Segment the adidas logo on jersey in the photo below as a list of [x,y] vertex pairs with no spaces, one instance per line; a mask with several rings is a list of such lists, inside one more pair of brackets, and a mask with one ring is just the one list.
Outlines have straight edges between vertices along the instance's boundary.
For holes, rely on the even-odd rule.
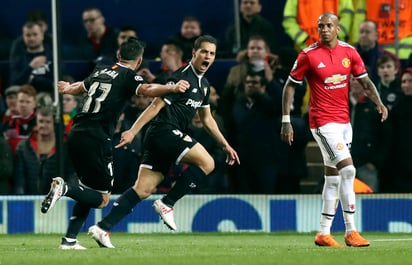
[[318,66],[317,65],[318,70],[320,68],[325,68],[326,67],[323,62],[320,62]]

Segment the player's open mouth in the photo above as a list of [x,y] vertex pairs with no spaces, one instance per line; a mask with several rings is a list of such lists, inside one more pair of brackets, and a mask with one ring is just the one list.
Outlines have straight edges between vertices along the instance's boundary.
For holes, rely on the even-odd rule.
[[207,61],[203,61],[201,65],[202,65],[202,68],[207,68],[208,67],[210,63]]

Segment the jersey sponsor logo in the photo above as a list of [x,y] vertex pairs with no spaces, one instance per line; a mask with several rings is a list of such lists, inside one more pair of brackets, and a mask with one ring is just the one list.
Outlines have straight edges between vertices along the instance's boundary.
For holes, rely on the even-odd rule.
[[324,63],[322,62],[320,62],[317,67],[318,69],[321,68],[325,68],[326,67]]
[[188,99],[185,104],[186,105],[190,106],[195,109],[199,108],[201,106],[202,102],[203,101],[197,101],[192,99]]
[[137,81],[143,81],[143,78],[141,76],[137,75],[133,78]]
[[326,84],[333,84],[331,85],[325,85],[325,89],[329,90],[343,88],[347,86],[347,83],[341,83],[347,79],[347,77],[346,75],[336,74],[329,77],[327,77],[324,82]]
[[350,59],[346,58],[345,57],[342,61],[342,65],[346,68],[349,68],[350,64],[351,64]]
[[347,79],[347,76],[346,75],[336,74],[334,75],[330,76],[332,77],[327,77],[324,82],[324,83],[329,84],[327,83],[338,84]]

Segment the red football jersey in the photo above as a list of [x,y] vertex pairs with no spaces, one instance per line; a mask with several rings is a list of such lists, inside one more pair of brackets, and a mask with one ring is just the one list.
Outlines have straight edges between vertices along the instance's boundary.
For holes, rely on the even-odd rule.
[[356,78],[366,77],[367,73],[364,64],[360,56],[354,47],[344,42],[339,41],[335,48],[330,48],[318,42],[311,45],[300,53],[291,71],[289,78],[293,82],[302,84],[304,77],[306,77],[310,89],[309,128],[316,128],[331,122],[342,123],[346,123],[350,122],[349,106],[348,100],[349,92],[349,83],[351,74]]

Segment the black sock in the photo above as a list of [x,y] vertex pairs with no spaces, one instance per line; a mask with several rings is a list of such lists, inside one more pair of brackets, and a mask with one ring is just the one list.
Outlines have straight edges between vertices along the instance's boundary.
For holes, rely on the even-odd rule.
[[67,185],[68,189],[66,194],[64,195],[71,198],[81,203],[85,206],[87,206],[91,208],[95,208],[99,207],[102,203],[103,202],[103,198],[102,193],[99,192],[91,189],[76,185],[76,186],[71,185]]
[[106,231],[110,231],[112,227],[120,221],[133,210],[133,209],[141,200],[136,192],[131,188],[129,188],[117,199],[109,213],[105,216],[103,220],[98,223],[99,227]]
[[162,199],[163,203],[164,203],[170,207],[173,207],[176,202],[185,195],[187,194],[198,185],[206,175],[198,166],[190,165],[186,170],[179,175],[174,186],[172,188]]
[[77,236],[81,228],[84,224],[89,214],[91,208],[82,204],[78,202],[76,202],[73,207],[72,212],[72,213],[69,224],[66,234],[66,238],[71,238],[75,239]]

